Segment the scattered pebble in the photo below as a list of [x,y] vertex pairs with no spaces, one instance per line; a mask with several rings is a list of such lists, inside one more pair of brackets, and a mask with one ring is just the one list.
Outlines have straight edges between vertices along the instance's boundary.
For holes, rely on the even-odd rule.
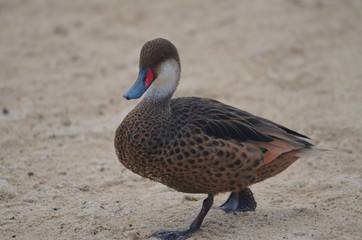
[[184,198],[184,200],[189,201],[198,201],[198,198],[195,197],[190,195],[185,195]]
[[30,176],[34,176],[34,172],[28,172],[27,175]]
[[27,194],[23,199],[23,201],[29,203],[33,203],[37,201],[38,199],[38,197],[34,194]]
[[140,238],[140,233],[134,230],[130,231],[129,231],[125,233],[126,238],[129,240],[139,240]]
[[90,186],[86,184],[83,184],[76,187],[81,191],[86,192],[90,191]]
[[10,199],[14,198],[17,194],[17,192],[16,188],[9,183],[8,182],[8,181],[4,179],[0,179],[0,200]]
[[77,61],[81,58],[80,57],[79,55],[74,55],[72,56],[71,57],[71,61]]
[[2,113],[5,115],[9,114],[9,109],[8,109],[4,107],[2,110]]
[[69,31],[63,26],[62,26],[56,25],[58,26],[54,26],[53,30],[56,35],[58,35],[65,36],[69,34]]
[[50,134],[48,138],[51,139],[56,139],[57,137],[57,135],[55,134],[51,134],[51,136]]
[[64,121],[63,122],[63,126],[64,126],[68,127],[72,124],[70,120],[66,120]]

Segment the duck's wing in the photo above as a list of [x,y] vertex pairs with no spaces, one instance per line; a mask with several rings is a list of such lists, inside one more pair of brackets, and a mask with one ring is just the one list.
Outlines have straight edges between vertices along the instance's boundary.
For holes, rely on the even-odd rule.
[[266,119],[256,116],[244,111],[211,99],[191,97],[185,98],[176,98],[171,101],[171,110],[174,115],[183,118],[185,123],[189,127],[197,127],[201,129],[204,134],[210,137],[236,142],[245,143],[260,150],[264,157],[263,165],[273,160],[283,153],[306,148],[311,148],[313,145],[307,141],[308,137]]

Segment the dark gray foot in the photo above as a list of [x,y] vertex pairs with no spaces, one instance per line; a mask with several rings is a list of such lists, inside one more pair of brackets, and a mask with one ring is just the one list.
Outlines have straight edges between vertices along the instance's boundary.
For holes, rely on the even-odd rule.
[[183,231],[166,231],[160,230],[162,231],[158,231],[152,234],[151,236],[154,237],[164,240],[180,240],[189,238],[192,234],[193,233],[189,230]]
[[236,212],[240,212],[255,211],[257,204],[253,196],[253,194],[249,188],[247,188],[239,192],[232,192],[226,202],[220,206],[221,209],[227,213]]
[[200,229],[203,220],[207,214],[211,207],[213,203],[213,195],[208,195],[208,196],[203,202],[202,208],[199,214],[198,215],[187,230],[183,231],[166,231],[162,230],[156,232],[151,235],[152,237],[156,237],[162,240],[181,240],[189,238],[195,232]]

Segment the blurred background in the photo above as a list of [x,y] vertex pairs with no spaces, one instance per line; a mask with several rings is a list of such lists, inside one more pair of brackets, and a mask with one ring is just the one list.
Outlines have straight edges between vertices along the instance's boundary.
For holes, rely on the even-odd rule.
[[[362,1],[350,0],[195,1],[87,0],[66,1],[44,0],[0,0],[0,231],[3,239],[146,239],[151,232],[161,229],[184,229],[194,217],[204,196],[178,193],[161,185],[136,176],[119,164],[113,148],[114,131],[125,116],[139,101],[125,101],[122,96],[137,78],[139,52],[144,42],[159,37],[168,38],[178,48],[182,66],[182,77],[176,96],[199,96],[213,98],[272,120],[310,136],[317,145],[330,151],[312,158],[301,159],[279,176],[254,186],[258,207],[255,213],[228,215],[214,208],[206,218],[201,232],[194,235],[195,239],[360,239],[362,231],[362,170],[361,166],[362,118]],[[227,195],[221,193],[214,206],[224,201]]]

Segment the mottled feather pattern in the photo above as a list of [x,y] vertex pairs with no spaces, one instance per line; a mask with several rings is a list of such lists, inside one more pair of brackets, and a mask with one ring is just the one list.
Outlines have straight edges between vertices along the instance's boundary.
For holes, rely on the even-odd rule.
[[[299,137],[288,132],[276,125],[248,113],[210,99],[191,97],[172,99],[168,110],[157,111],[162,107],[156,108],[151,104],[142,103],[131,112],[121,125],[126,124],[127,128],[120,127],[118,131],[127,131],[122,133],[117,132],[117,136],[128,136],[116,142],[120,159],[125,166],[140,175],[163,183],[170,187],[182,192],[215,194],[220,192],[239,191],[254,183],[265,179],[282,171],[291,164],[272,166],[269,172],[261,171],[264,175],[259,177],[257,169],[270,162],[282,154],[305,146],[298,141]],[[283,151],[275,152],[279,145],[283,145]],[[268,150],[264,154],[259,148],[263,147]],[[259,130],[264,130],[268,129],[269,135]]]
[[270,162],[282,153],[301,148],[308,148],[314,146],[302,138],[307,138],[307,137],[271,121],[253,115],[249,113],[214,100],[194,97],[185,97],[171,100],[171,108],[179,114],[183,114],[181,109],[186,109],[192,106],[192,119],[188,119],[188,122],[203,128],[205,134],[213,137],[234,140],[240,142],[248,142],[256,147],[265,148],[268,152],[264,155],[266,162]]

